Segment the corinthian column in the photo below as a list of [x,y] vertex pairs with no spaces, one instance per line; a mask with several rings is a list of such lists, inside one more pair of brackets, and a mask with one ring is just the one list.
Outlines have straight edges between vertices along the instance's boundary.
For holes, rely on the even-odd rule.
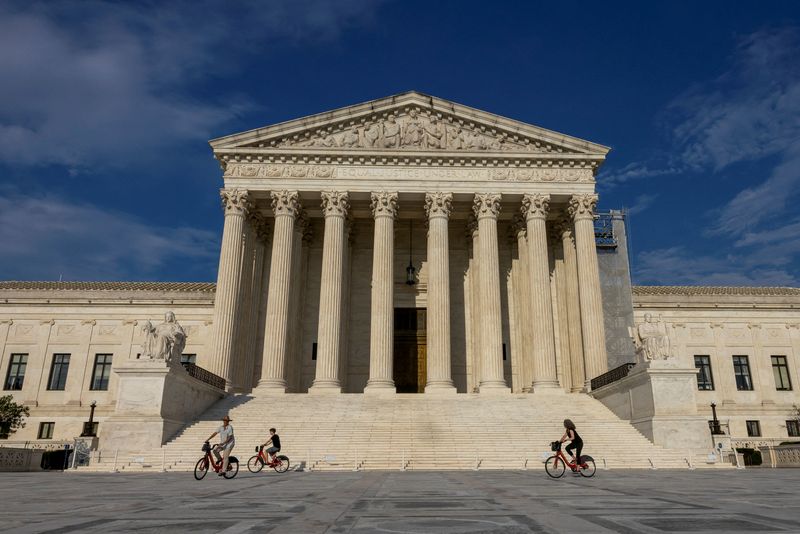
[[395,393],[393,377],[393,319],[394,307],[393,303],[394,281],[394,220],[396,216],[398,194],[394,192],[371,193],[371,208],[375,220],[373,254],[373,264],[371,298],[370,353],[369,379],[364,393]]
[[214,307],[214,332],[213,349],[210,370],[226,380],[226,389],[230,390],[233,386],[233,369],[232,354],[235,343],[234,331],[236,322],[237,300],[241,283],[241,265],[243,250],[243,231],[244,219],[250,208],[248,192],[243,190],[233,189],[220,192],[225,215]]
[[318,393],[322,392],[341,393],[341,386],[339,375],[339,363],[341,347],[343,270],[345,243],[345,220],[349,207],[349,197],[347,192],[327,191],[321,193],[323,211],[325,219],[318,327],[318,347],[315,379],[309,392]]
[[427,291],[427,379],[425,393],[445,392],[456,393],[451,376],[449,259],[448,222],[451,211],[452,193],[435,192],[426,194],[425,201],[425,208],[428,218],[428,230],[427,253],[429,273]]
[[488,193],[475,195],[473,210],[478,221],[479,243],[479,259],[480,271],[479,282],[480,286],[482,361],[481,380],[479,386],[480,392],[497,391],[511,392],[505,382],[503,373],[501,308],[497,228],[497,220],[500,210],[501,195]]
[[585,388],[590,390],[590,380],[607,371],[607,360],[599,272],[594,232],[593,214],[597,201],[597,194],[573,195],[569,203],[568,210],[574,221],[579,293],[585,364]]
[[582,338],[578,280],[577,260],[572,220],[564,218],[560,226],[564,263],[568,327],[569,352],[570,356],[572,392],[576,392],[582,390],[585,381],[583,343]]
[[276,191],[271,193],[273,213],[275,218],[267,306],[265,321],[265,336],[261,377],[257,389],[274,392],[286,392],[286,360],[288,335],[289,299],[293,276],[292,265],[295,220],[301,207],[297,191]]
[[549,211],[550,196],[542,194],[527,194],[522,199],[522,212],[526,219],[528,246],[528,259],[531,306],[531,327],[533,331],[534,375],[532,386],[534,391],[559,387],[557,378],[553,321],[552,299],[551,295],[546,224],[546,218]]

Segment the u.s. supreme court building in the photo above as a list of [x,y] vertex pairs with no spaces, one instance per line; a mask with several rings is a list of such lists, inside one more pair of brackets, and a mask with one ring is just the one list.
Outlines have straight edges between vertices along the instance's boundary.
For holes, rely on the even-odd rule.
[[[0,342],[4,391],[31,408],[27,426],[6,438],[8,444],[42,446],[69,441],[83,432],[93,401],[94,467],[123,469],[130,464],[187,467],[221,415],[232,414],[239,445],[260,443],[268,426],[278,426],[286,448],[312,468],[518,468],[538,459],[566,416],[575,420],[596,458],[635,465],[685,466],[703,462],[716,445],[761,447],[776,457],[774,446],[800,436],[797,416],[800,346],[800,288],[630,286],[624,212],[597,213],[596,175],[610,148],[415,92],[410,92],[213,140],[210,145],[221,166],[224,226],[217,283],[0,282]],[[171,310],[185,335],[180,365],[151,357],[148,336]],[[496,440],[474,444],[477,435]]]

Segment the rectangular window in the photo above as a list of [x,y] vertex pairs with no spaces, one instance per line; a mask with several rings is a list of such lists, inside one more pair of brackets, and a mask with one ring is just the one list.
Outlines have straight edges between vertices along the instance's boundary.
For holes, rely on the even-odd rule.
[[756,420],[747,420],[746,422],[747,432],[748,437],[761,437],[760,422]]
[[706,355],[694,355],[694,362],[695,366],[698,371],[697,378],[698,390],[710,391],[715,389],[714,388],[713,376],[710,361],[710,356]]
[[196,364],[196,354],[190,354],[186,353],[188,354],[182,354],[181,357],[180,363],[183,364]]
[[108,386],[109,382],[112,364],[112,354],[96,354],[90,389],[103,391],[108,390]]
[[796,420],[787,420],[786,423],[787,433],[789,437],[800,437],[800,421]]
[[55,422],[41,422],[39,426],[38,435],[38,439],[52,439]]
[[776,389],[780,391],[787,391],[792,390],[787,361],[786,356],[771,356],[772,365]]
[[753,390],[752,380],[750,372],[748,356],[744,355],[733,355],[733,361],[736,384],[738,390],[744,390],[749,391]]
[[4,390],[22,390],[27,363],[28,354],[11,354],[6,379],[4,385]]
[[57,390],[61,391],[65,390],[70,358],[70,354],[54,354],[47,389],[50,390]]

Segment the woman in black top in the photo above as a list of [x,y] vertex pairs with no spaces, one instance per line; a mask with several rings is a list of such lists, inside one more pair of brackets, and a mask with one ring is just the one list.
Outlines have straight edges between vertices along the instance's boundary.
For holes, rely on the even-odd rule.
[[[574,460],[577,458],[577,465],[580,466],[580,456],[583,446],[583,442],[576,430],[575,424],[569,419],[565,419],[563,423],[565,429],[565,433],[560,440],[562,443],[569,440],[570,444],[565,447],[565,452],[570,455],[571,459]],[[573,456],[572,452],[573,448],[577,453]]]

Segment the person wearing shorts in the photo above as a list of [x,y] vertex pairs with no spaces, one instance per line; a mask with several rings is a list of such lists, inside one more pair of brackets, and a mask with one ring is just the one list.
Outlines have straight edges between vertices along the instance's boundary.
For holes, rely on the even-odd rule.
[[274,455],[281,450],[280,436],[276,432],[276,428],[269,428],[270,438],[263,444],[261,446],[262,448],[266,446],[271,443],[273,445],[267,449],[268,462],[271,463],[274,461]]
[[[228,470],[228,459],[232,450],[235,445],[235,440],[233,427],[229,424],[231,420],[227,415],[222,418],[223,425],[206,440],[211,441],[216,435],[220,435],[220,443],[214,445],[212,451],[218,462],[223,461],[222,469],[219,473],[220,477]],[[222,454],[220,457],[220,450]]]

